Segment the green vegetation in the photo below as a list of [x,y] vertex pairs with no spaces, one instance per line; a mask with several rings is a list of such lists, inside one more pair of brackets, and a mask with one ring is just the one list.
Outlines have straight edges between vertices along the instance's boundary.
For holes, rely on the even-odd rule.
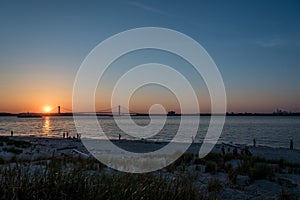
[[181,157],[174,162],[168,166],[166,168],[168,172],[173,172],[177,170],[179,170],[184,171],[186,166],[189,165],[191,165],[193,160],[194,160],[194,154],[183,154]]
[[2,199],[202,199],[201,195],[196,187],[187,179],[183,177],[165,177],[158,174],[133,174],[117,172],[109,169],[104,172],[103,165],[97,161],[92,159],[84,159],[68,157],[60,157],[45,161],[40,161],[27,164],[16,162],[15,168],[9,165],[2,167],[0,171],[2,177],[0,180],[0,192]]
[[[262,158],[245,156],[236,157],[229,153],[223,156],[219,154],[210,153],[209,155],[201,159],[193,154],[184,154],[173,163],[164,169],[152,173],[144,174],[132,174],[115,171],[106,167],[95,159],[91,159],[69,156],[62,156],[49,158],[27,159],[21,159],[18,154],[22,153],[21,145],[23,148],[29,144],[17,144],[6,139],[0,142],[5,143],[5,147],[0,147],[4,151],[16,154],[11,158],[6,160],[0,157],[0,194],[3,199],[26,199],[29,193],[31,199],[145,199],[216,199],[220,198],[219,194],[225,184],[234,189],[242,190],[246,186],[257,180],[263,179],[275,182],[283,188],[293,188],[298,185],[293,182],[276,175],[279,173],[290,173],[299,174],[300,170],[300,165],[286,162],[282,160],[267,160]],[[278,197],[280,199],[295,199],[295,194],[287,192],[290,190],[283,190]],[[219,172],[227,173],[227,179],[217,179]],[[208,182],[201,180],[201,176],[208,177]],[[200,173],[209,173],[213,175],[203,174]],[[244,180],[241,186],[241,180]],[[16,146],[9,146],[13,144]]]
[[205,169],[205,173],[207,173],[216,174],[217,170],[216,163],[212,161],[208,161],[206,164]]
[[274,177],[274,169],[266,164],[260,164],[258,165],[257,165],[253,168],[250,171],[248,175],[249,175],[250,180],[258,180],[265,179],[272,180]]
[[298,199],[296,194],[290,192],[285,190],[282,190],[278,198],[280,200],[296,200]]
[[[204,171],[206,173],[216,174],[217,172],[221,172],[228,173],[228,178],[230,182],[234,184],[238,175],[248,176],[250,181],[265,179],[269,180],[274,181],[275,173],[282,173],[285,169],[285,173],[296,174],[300,174],[300,164],[290,163],[283,161],[282,159],[278,160],[268,160],[260,157],[252,156],[254,157],[245,156],[235,157],[232,153],[228,153],[223,156],[221,154],[211,153],[206,156],[206,157],[201,159],[196,156],[192,154],[185,154],[173,163],[166,168],[168,172],[184,171],[187,166],[191,165],[195,165],[195,171],[200,171],[200,165],[205,166]],[[235,167],[233,167],[231,161],[234,161],[239,164]]]
[[207,189],[208,192],[215,192],[219,191],[222,187],[222,186],[219,180],[215,178],[212,179],[208,182]]

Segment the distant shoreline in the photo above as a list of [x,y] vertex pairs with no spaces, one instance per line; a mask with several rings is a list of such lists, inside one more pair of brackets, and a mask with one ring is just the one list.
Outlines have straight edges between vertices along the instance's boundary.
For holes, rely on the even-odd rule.
[[[300,116],[300,112],[298,113],[299,112],[295,113],[226,113],[225,116]],[[35,114],[43,116],[73,116],[73,113],[59,113],[61,114],[53,113],[32,113],[30,114]],[[169,117],[176,116],[211,116],[212,114],[210,113],[203,113],[199,114],[176,114]],[[15,114],[17,113],[12,113],[0,112],[0,116],[17,116],[21,114],[21,113]],[[92,114],[77,113],[76,116],[94,116],[94,114],[90,113]],[[139,113],[135,114],[130,115],[132,116],[149,116],[149,114],[143,113]],[[114,116],[111,114],[97,114],[97,116]],[[167,115],[159,114],[153,114],[153,116],[165,116]],[[224,116],[224,114],[214,114],[216,116]]]

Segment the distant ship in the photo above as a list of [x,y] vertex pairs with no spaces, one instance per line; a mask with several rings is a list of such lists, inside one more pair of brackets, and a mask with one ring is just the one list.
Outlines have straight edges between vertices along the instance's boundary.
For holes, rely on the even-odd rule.
[[174,111],[169,111],[167,114],[167,116],[181,116],[181,114],[178,114]]
[[22,113],[17,116],[17,117],[22,118],[40,118],[43,116],[38,114],[32,113],[28,113],[30,112],[26,113]]
[[168,116],[176,116],[176,112],[174,111],[169,111],[167,115]]

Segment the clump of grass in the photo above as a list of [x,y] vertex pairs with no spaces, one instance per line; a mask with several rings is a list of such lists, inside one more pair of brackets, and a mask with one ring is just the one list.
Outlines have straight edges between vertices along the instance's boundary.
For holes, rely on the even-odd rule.
[[[112,185],[108,191],[108,195],[103,197],[106,199],[110,198],[112,195],[116,195],[117,199],[177,199],[175,198],[182,199],[194,199],[198,197],[197,192],[193,186],[189,184],[187,179],[179,179],[175,178],[170,181],[166,181],[166,180],[159,177],[154,176],[150,174],[139,175],[129,174],[124,174],[113,179]],[[191,192],[188,191],[191,190]]]
[[255,156],[251,157],[245,156],[241,158],[244,160],[249,160],[253,163],[265,163],[268,161],[266,159],[261,157]]
[[237,178],[238,172],[235,170],[231,170],[233,171],[228,172],[228,179],[230,183],[235,184],[236,184],[237,180]]
[[297,195],[290,192],[286,190],[282,189],[281,192],[278,197],[279,200],[297,200],[298,198],[298,196]]
[[205,169],[205,173],[207,173],[216,174],[217,170],[217,168],[216,163],[212,161],[208,161],[206,164]]
[[222,187],[222,186],[219,180],[215,178],[212,179],[208,182],[207,189],[208,192],[218,192]]
[[255,160],[249,159],[251,160],[243,160],[236,169],[237,173],[243,175],[247,175],[251,181],[257,180],[266,179],[272,180],[274,177],[274,169],[266,163],[262,163],[258,164],[255,163]]
[[230,161],[236,158],[232,153],[226,153],[223,157],[225,162],[228,161]]
[[21,154],[23,151],[20,149],[19,149],[12,147],[5,147],[4,146],[3,151],[12,153],[17,154]]
[[205,158],[205,160],[209,161],[213,161],[217,163],[218,162],[221,160],[223,160],[222,156],[220,154],[214,153],[209,153]]
[[272,180],[270,179],[274,178],[274,173],[273,168],[268,165],[264,163],[265,164],[260,164],[256,166],[251,170],[250,171],[249,176],[250,180],[256,180],[267,179]]
[[16,155],[14,155],[9,159],[10,160],[6,162],[11,163],[19,162],[19,159],[17,159]]
[[186,153],[187,154],[184,154],[174,162],[165,168],[169,172],[174,172],[176,170],[180,169],[180,171],[185,171],[185,168],[186,166],[191,164],[194,158],[194,154],[190,154]]
[[225,166],[225,171],[228,173],[232,171],[233,171],[233,167],[231,163],[227,163]]
[[196,181],[199,177],[199,173],[197,171],[199,170],[193,171],[195,170],[189,170],[185,175],[186,178],[190,181]]
[[278,178],[277,181],[279,184],[279,185],[289,188],[297,187],[297,184],[292,182],[293,181],[291,181],[287,179],[282,178]]
[[180,159],[182,159],[182,162],[187,164],[191,164],[191,163],[195,156],[193,156],[195,155],[190,153],[186,153],[182,155]]
[[282,159],[281,158],[278,162],[278,166],[280,170],[283,170],[286,166],[286,164],[284,160]]
[[0,142],[7,142],[5,141],[9,140],[9,138],[5,136],[4,137],[0,137]]
[[201,199],[202,197],[198,189],[187,178],[181,177],[167,177],[155,174],[131,174],[112,171],[111,169],[110,173],[105,172],[100,168],[95,167],[99,162],[92,159],[73,158],[68,156],[58,158],[54,157],[47,162],[36,165],[30,163],[25,165],[17,161],[13,168],[10,164],[0,169],[1,178],[0,181],[0,194],[3,199]]
[[192,163],[196,165],[204,165],[205,163],[205,161],[204,160],[197,157],[197,158],[194,159]]
[[249,175],[250,172],[254,165],[254,163],[249,160],[243,160],[238,166],[236,169],[239,174],[244,175]]
[[224,161],[222,160],[218,160],[220,161],[217,161],[216,165],[217,163],[217,171],[224,171],[222,172],[226,171],[226,167]]
[[167,171],[172,173],[176,171],[179,166],[181,166],[182,163],[180,159],[177,159],[177,160],[166,167],[166,169]]
[[224,155],[222,155],[214,153],[211,153],[207,155],[204,159],[206,161],[206,165],[209,162],[213,162],[215,163],[217,167],[216,168],[217,172],[218,171],[228,172],[226,171],[228,170],[226,165],[225,165],[227,161],[229,161],[233,159],[235,159],[235,158],[231,153],[227,153]]

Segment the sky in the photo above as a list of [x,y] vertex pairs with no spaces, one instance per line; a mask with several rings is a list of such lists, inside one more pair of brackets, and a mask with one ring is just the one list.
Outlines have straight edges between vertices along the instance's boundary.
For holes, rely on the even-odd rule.
[[[183,33],[194,39],[204,47],[216,64],[222,76],[227,94],[227,112],[272,112],[277,108],[296,112],[300,111],[300,50],[300,1],[213,1],[126,1],[42,1],[10,1],[0,0],[0,112],[42,112],[45,106],[55,107],[59,105],[63,108],[71,109],[73,84],[79,67],[91,50],[107,38],[120,32],[139,27],[162,27],[172,29]],[[111,80],[127,66],[134,64],[130,56],[136,57],[139,63],[154,60],[169,64],[186,74],[196,87],[199,82],[199,86],[196,90],[202,112],[210,112],[210,102],[204,82],[193,75],[188,64],[167,53],[145,51],[141,53],[137,52],[120,61],[115,63],[114,73],[107,73],[106,83],[99,83],[96,98],[96,108],[100,110],[108,107],[110,102],[107,90],[111,90]],[[164,88],[155,85],[142,87],[135,93],[131,100],[130,109],[139,112],[145,112],[152,104],[159,103],[165,105],[167,110],[178,110],[178,103],[171,92]]]

